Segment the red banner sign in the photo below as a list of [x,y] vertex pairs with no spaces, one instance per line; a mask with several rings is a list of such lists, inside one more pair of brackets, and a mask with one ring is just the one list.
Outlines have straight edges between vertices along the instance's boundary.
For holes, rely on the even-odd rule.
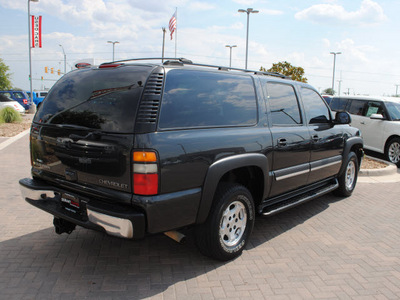
[[33,16],[32,14],[32,48],[41,48],[42,46],[42,16]]

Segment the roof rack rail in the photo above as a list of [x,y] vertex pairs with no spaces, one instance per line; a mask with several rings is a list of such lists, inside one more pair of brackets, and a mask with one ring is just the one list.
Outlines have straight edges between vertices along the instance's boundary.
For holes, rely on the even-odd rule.
[[256,75],[264,75],[278,77],[284,79],[291,79],[291,77],[282,74],[277,72],[272,72],[258,71],[245,69],[222,66],[204,64],[194,63],[190,60],[185,58],[163,58],[157,57],[159,58],[138,58],[122,60],[115,61],[103,63],[102,65],[127,62],[134,61],[155,60],[159,60],[163,61],[164,60],[163,64],[166,65],[180,64],[181,65],[186,64],[196,66],[215,68],[226,71],[231,70],[235,71],[239,71],[249,73],[253,73]]
[[132,61],[137,61],[154,60],[158,60],[162,61],[162,60],[166,61],[171,60],[180,62],[188,64],[192,64],[192,61],[185,58],[169,58],[163,57],[165,58],[159,57],[157,58],[137,58],[121,60],[108,62],[103,63],[102,65],[105,64],[122,63]]

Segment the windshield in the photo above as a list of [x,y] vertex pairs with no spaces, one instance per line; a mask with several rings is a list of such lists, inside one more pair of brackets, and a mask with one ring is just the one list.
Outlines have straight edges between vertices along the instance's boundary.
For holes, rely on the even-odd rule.
[[7,102],[14,101],[14,100],[5,95],[1,93],[0,94],[0,102]]
[[34,122],[49,124],[69,125],[112,132],[128,133],[133,131],[137,107],[141,96],[142,89],[151,70],[150,66],[123,66],[118,68],[96,69],[84,69],[69,73],[59,80],[53,87],[40,107],[35,117]]
[[392,102],[386,102],[386,106],[390,116],[393,121],[399,121],[400,119],[400,103]]

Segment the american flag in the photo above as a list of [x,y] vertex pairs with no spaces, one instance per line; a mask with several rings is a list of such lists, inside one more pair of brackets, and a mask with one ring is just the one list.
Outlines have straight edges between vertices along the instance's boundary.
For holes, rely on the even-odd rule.
[[177,20],[176,19],[176,11],[171,18],[169,22],[169,28],[171,39],[172,41],[173,37],[173,33],[175,32]]

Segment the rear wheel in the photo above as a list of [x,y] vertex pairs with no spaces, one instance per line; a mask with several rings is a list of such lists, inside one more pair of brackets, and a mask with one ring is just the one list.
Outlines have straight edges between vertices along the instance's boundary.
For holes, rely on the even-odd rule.
[[347,158],[346,162],[346,166],[345,170],[342,175],[338,178],[339,186],[334,192],[334,194],[338,196],[347,197],[351,195],[356,185],[357,180],[358,176],[359,165],[357,156],[354,152],[350,152]]
[[243,186],[236,184],[221,184],[216,193],[210,213],[205,223],[196,227],[196,244],[202,254],[216,259],[225,261],[235,258],[241,254],[248,241],[248,239],[252,231],[254,224],[255,211],[252,196],[248,190]]
[[386,147],[385,152],[385,158],[392,163],[396,164],[399,168],[400,166],[400,138],[394,138],[390,140]]

